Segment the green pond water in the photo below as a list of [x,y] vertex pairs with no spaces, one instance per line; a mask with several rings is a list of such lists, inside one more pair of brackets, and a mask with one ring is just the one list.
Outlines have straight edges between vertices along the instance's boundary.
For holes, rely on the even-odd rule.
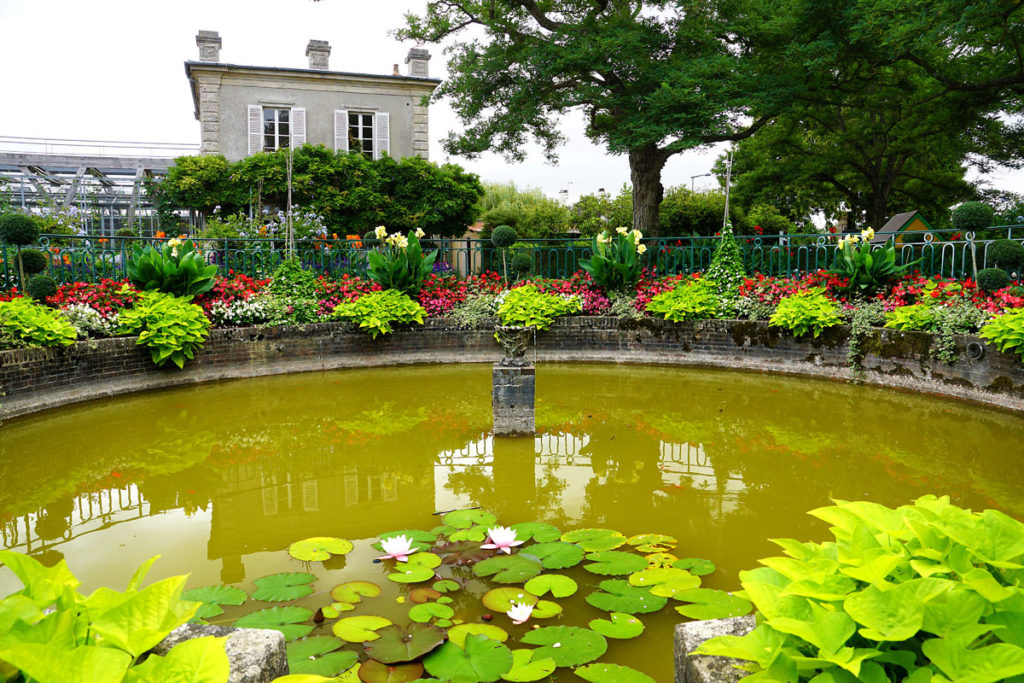
[[[865,499],[896,506],[928,493],[950,496],[955,504],[976,509],[994,507],[1024,519],[1024,420],[1015,415],[922,396],[818,381],[702,369],[545,364],[537,368],[537,438],[492,440],[490,430],[490,365],[476,365],[340,371],[237,381],[124,396],[10,421],[0,427],[0,525],[3,547],[30,553],[47,564],[65,557],[87,592],[103,584],[122,590],[136,567],[153,554],[162,554],[150,578],[190,573],[189,587],[229,582],[251,592],[253,579],[279,571],[310,571],[318,576],[315,594],[296,603],[315,608],[330,601],[326,593],[340,582],[358,579],[380,583],[385,593],[348,614],[375,613],[404,624],[408,606],[395,600],[409,589],[386,580],[386,564],[374,564],[376,534],[397,529],[429,529],[441,523],[435,512],[482,505],[506,524],[537,520],[563,528],[608,527],[626,534],[663,533],[678,539],[675,556],[710,558],[718,568],[703,585],[728,590],[738,588],[738,571],[777,551],[767,538],[825,539],[826,527],[805,513],[836,499]],[[683,619],[669,607],[654,615],[640,615],[648,630],[635,641],[610,641],[605,661],[634,666],[661,681],[672,681],[672,625]],[[307,565],[288,556],[289,543],[311,536],[340,536],[356,543],[349,555]],[[582,601],[601,579],[577,568],[569,573],[582,584],[561,617],[537,623],[582,625],[605,614]],[[478,621],[483,582],[473,579],[455,596],[456,617]],[[269,603],[250,602],[211,620],[222,624]],[[18,589],[17,579],[0,568],[0,596]],[[493,621],[517,636],[531,626],[511,627],[504,614]]]

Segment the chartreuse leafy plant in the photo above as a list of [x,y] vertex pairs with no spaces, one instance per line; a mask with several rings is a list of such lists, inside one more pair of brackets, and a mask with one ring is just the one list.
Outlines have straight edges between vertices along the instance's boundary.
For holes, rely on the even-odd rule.
[[651,313],[673,322],[679,322],[687,320],[714,318],[718,311],[719,297],[715,283],[706,279],[688,281],[666,292],[662,292],[651,299],[646,306],[646,310]]
[[385,289],[393,289],[406,294],[416,294],[420,290],[423,280],[431,273],[433,264],[439,253],[435,250],[424,256],[419,239],[423,231],[410,232],[405,237],[398,232],[388,235],[385,228],[381,226],[376,229],[376,238],[384,241],[380,249],[371,250],[367,256],[369,278],[381,285]]
[[640,278],[643,266],[642,257],[646,250],[646,246],[640,243],[643,235],[640,230],[630,230],[624,227],[618,227],[614,235],[604,231],[595,237],[592,248],[592,258],[580,260],[580,267],[591,275],[596,283],[607,292],[624,292],[635,287]]
[[557,317],[582,312],[582,306],[577,296],[564,297],[558,294],[540,292],[535,285],[526,285],[507,291],[496,312],[502,325],[511,326],[534,327],[538,330],[548,330]]
[[208,336],[211,324],[200,307],[191,303],[191,297],[177,297],[161,292],[143,292],[132,308],[122,310],[118,331],[123,334],[139,334],[138,344],[149,348],[153,362],[158,366],[163,366],[169,361],[182,368],[187,360],[192,359]]
[[926,496],[894,510],[868,501],[842,502],[810,512],[830,525],[834,540],[821,543],[804,543],[789,539],[777,540],[786,555],[762,560],[763,567],[740,573],[744,593],[758,608],[758,626],[746,636],[713,638],[696,650],[700,653],[749,660],[750,680],[856,682],[894,681],[925,682],[969,681],[978,683],[1020,679],[1024,672],[1024,524],[994,510],[975,513],[952,505],[947,497]]
[[28,298],[19,297],[5,302],[0,302],[0,339],[9,338],[16,344],[31,347],[67,346],[73,344],[77,337],[77,331],[66,318],[56,311],[47,307],[35,304]]
[[811,289],[791,295],[781,300],[775,312],[768,321],[771,326],[782,327],[791,331],[795,337],[801,337],[811,332],[816,339],[825,330],[842,323],[836,304],[827,298],[820,289]]
[[394,289],[387,289],[368,293],[353,302],[343,302],[334,309],[332,318],[357,323],[360,328],[368,331],[374,339],[379,335],[393,332],[392,323],[415,323],[422,324],[426,313],[424,308],[417,302],[411,299],[408,295]]
[[886,322],[884,326],[902,331],[920,330],[925,331],[934,331],[938,329],[934,308],[925,304],[916,304],[907,306],[901,306],[885,313]]
[[192,241],[172,238],[158,248],[153,246],[135,247],[127,267],[127,275],[130,282],[142,290],[155,290],[178,296],[199,295],[213,288],[217,267],[206,263]]
[[187,576],[167,578],[142,588],[142,583],[155,557],[140,566],[123,593],[103,587],[86,596],[78,592],[79,582],[62,560],[50,568],[32,558],[12,551],[0,551],[0,561],[23,583],[23,589],[0,600],[0,662],[14,668],[7,676],[8,681],[59,681],[63,683],[141,683],[153,681],[187,680],[196,683],[222,683],[228,680],[229,666],[222,638],[205,637],[178,644],[164,656],[151,655],[142,662],[142,656],[164,639],[170,632],[193,617],[199,604],[180,599]]
[[997,316],[982,327],[979,336],[996,346],[1001,351],[1005,352],[1009,351],[1018,354],[1024,362],[1024,311],[1014,312]]

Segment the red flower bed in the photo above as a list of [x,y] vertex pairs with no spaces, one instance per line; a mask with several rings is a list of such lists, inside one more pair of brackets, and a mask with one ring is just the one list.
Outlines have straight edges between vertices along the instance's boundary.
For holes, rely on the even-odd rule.
[[455,275],[445,275],[431,274],[424,281],[418,296],[419,301],[430,317],[444,316],[470,295],[483,293],[498,294],[505,288],[500,273],[491,271],[463,279]]
[[247,275],[231,273],[231,277],[216,276],[214,286],[208,291],[194,298],[194,303],[199,305],[208,316],[212,305],[217,302],[229,305],[237,301],[249,299],[265,287],[269,280],[255,280]]
[[318,314],[324,316],[329,315],[340,303],[354,301],[370,291],[380,291],[381,286],[377,283],[344,273],[340,280],[330,280],[322,276],[317,281]]
[[109,317],[124,308],[131,308],[138,299],[139,291],[126,280],[103,279],[98,284],[78,282],[63,285],[58,288],[58,293],[48,299],[49,304],[62,308],[76,304],[87,305],[99,312],[103,317]]

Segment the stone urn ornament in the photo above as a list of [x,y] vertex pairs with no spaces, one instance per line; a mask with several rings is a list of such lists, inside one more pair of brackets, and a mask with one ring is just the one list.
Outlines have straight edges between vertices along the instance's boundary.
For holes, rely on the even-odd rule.
[[531,340],[534,336],[536,329],[532,326],[499,326],[495,326],[495,337],[504,350],[505,356],[500,362],[500,366],[511,367],[522,367],[530,364],[525,355]]

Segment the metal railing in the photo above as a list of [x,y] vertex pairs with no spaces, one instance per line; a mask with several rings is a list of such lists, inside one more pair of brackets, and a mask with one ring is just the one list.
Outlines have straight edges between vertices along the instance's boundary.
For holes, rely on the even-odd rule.
[[[523,239],[504,254],[485,239],[424,239],[424,251],[435,249],[439,252],[434,271],[465,276],[502,269],[516,253],[528,253],[532,262],[532,275],[565,279],[580,270],[580,261],[592,257],[591,239]],[[155,238],[43,235],[36,246],[48,255],[47,273],[61,283],[124,278],[134,248],[163,242]],[[1009,238],[1024,243],[1024,224],[986,228],[983,239],[949,230],[925,234],[921,241],[896,246],[897,264],[917,262],[914,269],[927,276],[968,277],[989,265],[988,250],[994,239]],[[768,237],[763,235],[736,235],[748,272],[776,276],[792,276],[834,267],[840,235],[798,234]],[[287,245],[283,239],[196,238],[197,246],[208,263],[217,265],[222,274],[240,273],[259,279],[268,277],[287,256]],[[644,265],[660,275],[701,272],[709,267],[719,238],[690,236],[645,239]],[[330,278],[338,278],[345,274],[365,276],[367,251],[360,240],[305,239],[296,242],[296,255],[307,269]],[[17,248],[0,243],[0,291],[18,285]]]
[[92,140],[8,136],[0,136],[0,152],[19,154],[112,157],[139,157],[157,159],[171,159],[182,156],[199,154],[199,145],[186,143]]

